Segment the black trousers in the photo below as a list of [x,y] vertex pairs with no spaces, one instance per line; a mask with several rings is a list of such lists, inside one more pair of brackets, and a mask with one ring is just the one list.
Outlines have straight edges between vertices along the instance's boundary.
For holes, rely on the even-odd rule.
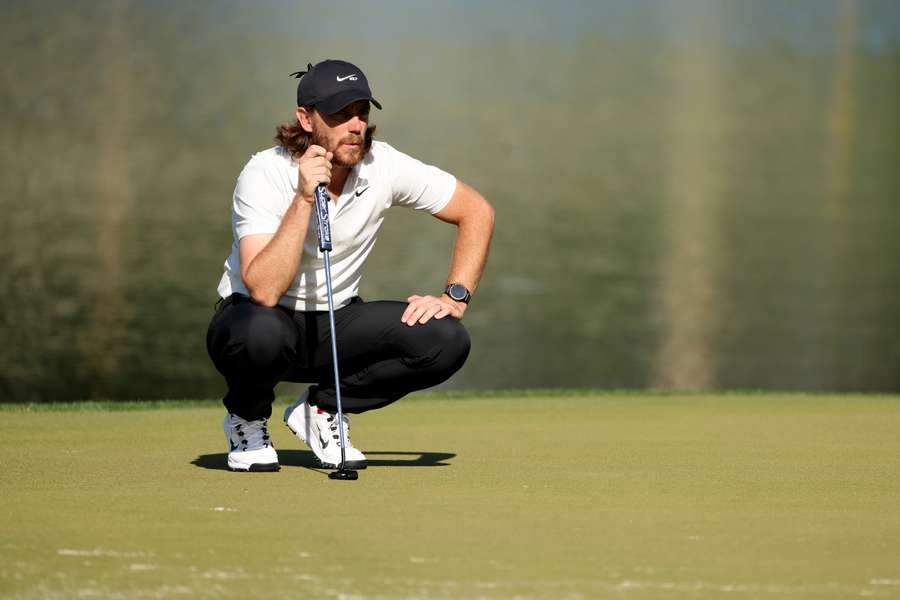
[[[278,306],[271,308],[254,303],[246,296],[235,294],[220,303],[210,323],[207,335],[207,349],[215,366],[225,377],[228,389],[223,401],[228,411],[248,420],[270,417],[276,383],[282,381],[312,383],[309,403],[331,412],[336,412],[336,403],[328,311],[300,312]],[[342,407],[347,413],[359,413],[385,406],[411,392],[440,384],[461,368],[469,353],[470,339],[462,323],[451,317],[432,319],[423,325],[408,326],[400,321],[407,303],[392,301],[365,302],[358,297],[335,313]]]

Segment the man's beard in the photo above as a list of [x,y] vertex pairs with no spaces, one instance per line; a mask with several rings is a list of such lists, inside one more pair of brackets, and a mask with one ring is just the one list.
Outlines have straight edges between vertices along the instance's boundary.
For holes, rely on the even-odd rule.
[[[314,131],[312,135],[312,143],[320,146],[333,153],[332,163],[338,166],[351,168],[358,164],[364,157],[368,151],[370,144],[367,144],[364,136],[358,136],[348,135],[341,139],[338,145],[334,148],[329,148],[326,139]],[[355,143],[360,145],[354,146],[347,146],[346,143]]]

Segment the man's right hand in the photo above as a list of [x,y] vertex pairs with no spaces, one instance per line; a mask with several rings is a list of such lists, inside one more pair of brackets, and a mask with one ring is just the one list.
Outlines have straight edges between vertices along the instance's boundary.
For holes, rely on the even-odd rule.
[[332,160],[333,153],[318,145],[311,145],[299,159],[299,173],[297,193],[304,201],[315,203],[315,189],[320,184],[329,184],[331,180]]

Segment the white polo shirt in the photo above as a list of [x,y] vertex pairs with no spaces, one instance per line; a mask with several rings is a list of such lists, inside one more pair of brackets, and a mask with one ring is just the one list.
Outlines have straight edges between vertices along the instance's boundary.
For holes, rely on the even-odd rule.
[[[357,294],[364,264],[374,245],[386,211],[393,206],[403,206],[435,214],[447,205],[456,188],[456,179],[453,175],[419,161],[380,141],[374,141],[367,156],[351,170],[337,203],[329,203],[329,213],[332,237],[331,268],[335,309],[344,306]],[[217,291],[223,299],[235,292],[250,296],[241,278],[239,240],[244,236],[256,234],[274,234],[294,197],[299,175],[297,165],[286,150],[279,146],[254,154],[239,175],[233,196],[232,211],[233,244]],[[328,310],[323,256],[318,247],[316,214],[313,210],[304,243],[302,256],[297,276],[279,301],[280,305],[299,311]]]

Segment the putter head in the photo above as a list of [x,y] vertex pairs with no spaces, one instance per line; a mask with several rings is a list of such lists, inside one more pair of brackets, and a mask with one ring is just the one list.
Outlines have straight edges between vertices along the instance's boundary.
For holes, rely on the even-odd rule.
[[339,469],[328,474],[328,478],[336,480],[358,480],[358,474],[355,470],[345,469]]

